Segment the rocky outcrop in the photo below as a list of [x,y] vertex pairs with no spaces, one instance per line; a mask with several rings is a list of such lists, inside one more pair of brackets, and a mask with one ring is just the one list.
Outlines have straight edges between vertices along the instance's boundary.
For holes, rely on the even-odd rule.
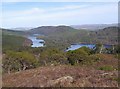
[[50,87],[63,86],[70,86],[74,79],[72,78],[74,77],[69,76],[66,76],[53,80],[48,81],[47,86]]

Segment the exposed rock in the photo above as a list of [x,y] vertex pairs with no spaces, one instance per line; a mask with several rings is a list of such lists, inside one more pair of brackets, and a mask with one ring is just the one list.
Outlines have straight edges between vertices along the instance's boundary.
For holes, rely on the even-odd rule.
[[73,77],[69,76],[64,76],[66,77],[62,77],[55,80],[52,80],[48,81],[47,86],[49,87],[50,86],[54,87],[55,86],[69,86],[73,81],[74,80]]

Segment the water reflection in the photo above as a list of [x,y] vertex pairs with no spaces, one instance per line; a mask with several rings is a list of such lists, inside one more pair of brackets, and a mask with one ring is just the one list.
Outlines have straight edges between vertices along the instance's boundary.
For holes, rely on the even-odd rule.
[[37,34],[32,35],[34,36],[30,36],[27,38],[33,41],[31,42],[33,42],[31,47],[44,47],[45,41],[41,39],[37,39],[36,35],[37,36],[39,35]]

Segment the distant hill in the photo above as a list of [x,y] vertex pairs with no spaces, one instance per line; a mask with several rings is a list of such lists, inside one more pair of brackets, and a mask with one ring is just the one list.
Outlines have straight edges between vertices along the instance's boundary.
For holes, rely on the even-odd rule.
[[59,33],[63,33],[68,32],[72,30],[74,30],[74,28],[67,26],[42,26],[40,27],[34,28],[28,31],[28,33],[35,34],[37,33],[38,34],[51,35]]
[[12,30],[21,31],[26,31],[34,28],[32,27],[21,27],[17,28],[11,28]]
[[70,26],[76,29],[80,29],[79,30],[81,29],[90,30],[96,30],[103,29],[107,27],[116,26],[118,26],[118,24],[87,24],[83,25],[72,25]]
[[23,31],[19,31],[8,29],[0,28],[0,31],[1,29],[2,33],[12,35],[23,35],[25,33]]
[[45,35],[44,38],[41,38],[45,40],[47,47],[54,47],[58,48],[57,47],[61,49],[63,49],[67,48],[70,44],[76,42],[74,43],[82,41],[87,41],[86,36],[87,35],[88,35],[87,31],[83,30],[77,30],[69,26],[40,26],[42,27],[35,28],[28,31],[27,30],[28,34],[41,34]]
[[115,26],[103,28],[104,29],[92,30],[94,31],[90,30],[86,30],[82,29],[81,30],[77,30],[69,26],[43,26],[41,27],[35,28],[28,31],[26,31],[30,34],[41,34],[46,35],[41,39],[44,39],[46,43],[47,46],[50,47],[48,46],[55,47],[59,47],[63,49],[64,49],[70,45],[70,44],[75,43],[82,43],[80,42],[87,43],[91,43],[98,44],[96,43],[109,44],[117,44],[118,42],[118,27]]
[[92,31],[90,34],[91,37],[93,37],[93,42],[95,43],[100,42],[98,43],[109,44],[118,44],[118,30],[120,30],[120,28],[113,26],[114,27],[109,27],[96,31]]
[[[109,44],[117,44],[118,42],[118,30],[119,28],[115,26],[109,27],[103,28],[105,29],[93,30],[94,31],[89,30],[85,30],[81,29],[82,30],[77,30],[69,26],[40,26],[42,27],[38,27],[27,31],[15,31],[6,29],[2,29],[3,33],[9,35],[7,34],[12,35],[10,34],[18,36],[24,36],[36,34],[40,34],[45,35],[41,38],[41,35],[40,37],[41,39],[45,40],[45,45],[46,43],[47,47],[54,47],[62,49],[64,49],[68,47],[73,43],[82,43],[80,42],[87,43],[91,43],[98,44],[96,43]],[[39,38],[39,36],[37,37]]]

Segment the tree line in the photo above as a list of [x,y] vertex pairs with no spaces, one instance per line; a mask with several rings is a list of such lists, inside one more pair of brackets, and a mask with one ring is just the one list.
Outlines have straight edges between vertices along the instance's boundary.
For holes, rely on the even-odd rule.
[[[19,71],[24,70],[35,68],[41,66],[45,66],[54,65],[52,66],[59,65],[89,65],[93,65],[91,64],[101,60],[98,54],[99,54],[101,49],[101,45],[99,44],[97,45],[96,45],[95,49],[90,49],[86,47],[82,47],[78,49],[69,51],[66,52],[61,50],[57,48],[52,48],[46,47],[44,48],[40,47],[38,48],[24,47],[16,51],[17,50],[8,50],[4,53],[3,58],[2,64],[3,68],[3,73],[8,73],[15,72]],[[120,46],[114,46],[114,51],[113,53],[112,48],[109,49],[103,50],[103,53],[106,53],[106,50],[109,51],[111,51],[111,54],[115,54],[115,55],[120,53]]]

